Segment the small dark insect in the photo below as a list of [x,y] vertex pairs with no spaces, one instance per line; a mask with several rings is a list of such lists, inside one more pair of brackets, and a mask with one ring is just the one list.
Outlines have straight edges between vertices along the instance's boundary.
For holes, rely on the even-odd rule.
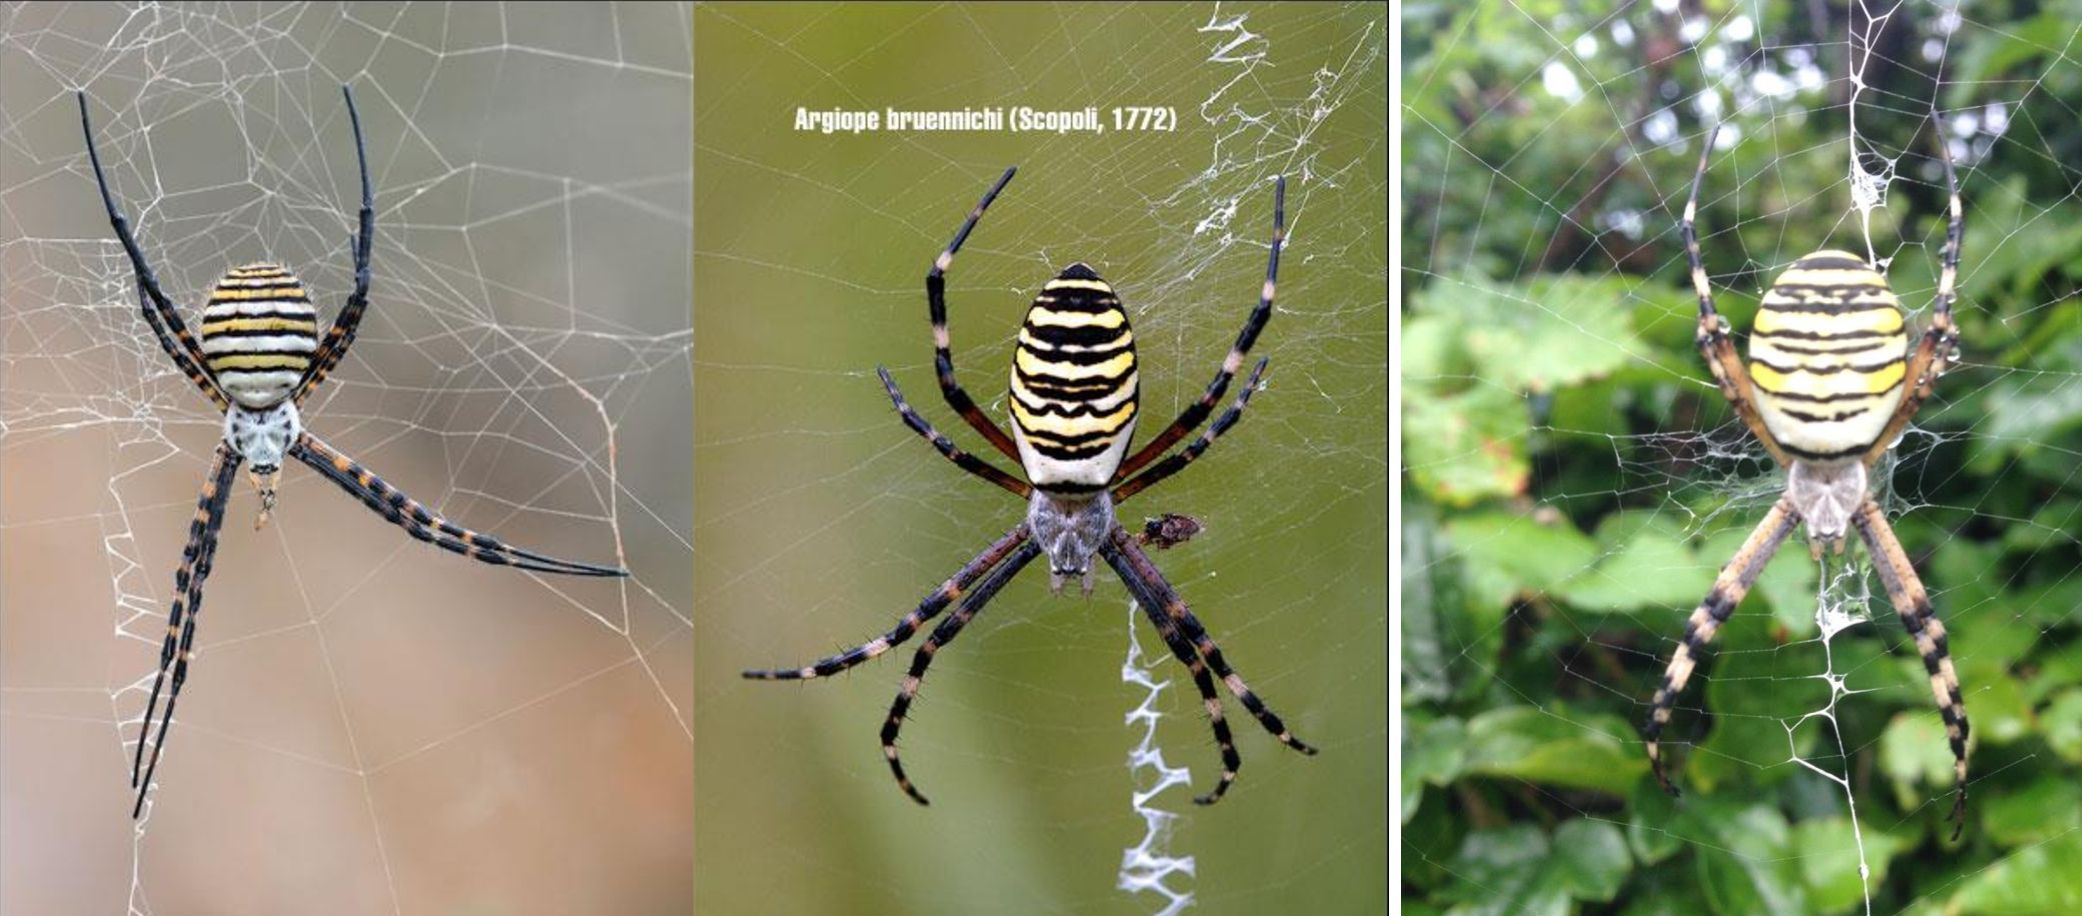
[[1168,549],[1184,543],[1201,532],[1204,526],[1196,519],[1189,516],[1167,513],[1159,517],[1145,519],[1143,531],[1137,536],[1137,543],[1159,549]]

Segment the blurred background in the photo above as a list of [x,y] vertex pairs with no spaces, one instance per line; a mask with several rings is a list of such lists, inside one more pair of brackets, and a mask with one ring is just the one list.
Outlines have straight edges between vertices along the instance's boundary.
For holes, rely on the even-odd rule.
[[[0,911],[30,913],[684,912],[692,853],[690,235],[690,6],[664,5],[8,5],[0,8],[0,375]],[[242,478],[233,497],[196,641],[198,652],[143,825],[130,821],[127,773],[188,523],[221,420],[157,348],[138,311],[130,268],[98,207],[72,91],[85,89],[108,175],[169,295],[191,311],[227,266],[267,258],[298,270],[329,322],[351,285],[349,249],[358,185],[340,83],[352,83],[364,125],[378,212],[371,307],[353,352],[304,411],[308,428],[455,521],[556,556],[628,566],[624,582],[538,577],[476,564],[417,543],[305,468],[288,468],[272,526],[253,531],[254,496]]]
[[[2082,6],[2069,0],[1964,4],[1674,1],[1405,5],[1403,14],[1402,517],[1402,897],[1408,913],[2074,912],[2082,899],[2082,574],[2082,307]],[[1958,165],[1967,223],[1956,314],[1964,352],[1877,474],[1876,490],[1947,626],[1975,737],[1966,834],[1951,842],[1952,761],[1920,662],[1861,551],[1820,571],[1798,537],[1783,549],[1693,676],[1663,743],[1685,796],[1673,802],[1652,783],[1637,730],[1688,615],[1784,484],[1726,404],[1693,346],[1698,313],[1676,224],[1710,126],[1724,125],[1700,196],[1699,233],[1719,308],[1743,336],[1762,292],[1793,259],[1828,246],[1877,255],[1918,330],[1927,322],[1944,235],[1945,186],[1933,139],[1941,134]],[[1868,215],[1853,207],[1858,187],[1885,190]],[[1860,621],[1825,638],[1817,612]]]
[[[1186,472],[1126,505],[1123,520],[1176,511],[1200,518],[1206,532],[1156,559],[1246,678],[1321,756],[1287,752],[1246,718],[1232,718],[1245,763],[1234,791],[1211,809],[1189,803],[1217,778],[1216,752],[1192,684],[1144,621],[1134,626],[1166,689],[1154,746],[1193,781],[1155,794],[1149,806],[1177,813],[1161,848],[1196,865],[1168,882],[1205,912],[1377,912],[1386,908],[1386,290],[1385,9],[1375,5],[1071,6],[715,6],[696,9],[696,313],[697,903],[702,912],[1151,913],[1167,898],[1117,890],[1124,852],[1146,838],[1131,794],[1156,782],[1126,765],[1145,728],[1123,721],[1147,692],[1120,679],[1129,644],[1129,598],[1108,571],[1090,600],[1048,597],[1045,571],[1028,569],[936,660],[902,738],[906,767],[933,804],[921,809],[895,787],[875,737],[918,639],[845,676],[809,684],[742,681],[741,668],[798,665],[876,636],[1024,514],[1021,502],[960,472],[900,424],[873,372],[885,364],[916,407],[967,449],[988,450],[944,405],[935,387],[922,277],[971,207],[1007,164],[1021,169],[954,262],[949,296],[956,365],[967,388],[1001,424],[1012,341],[1031,297],[1068,262],[1085,259],[1118,288],[1136,327],[1147,436],[1203,390],[1259,294],[1271,226],[1272,179],[1287,175],[1290,243],[1281,267],[1278,310],[1256,348],[1272,365],[1243,422]],[[1173,133],[823,135],[792,130],[796,109],[1173,106],[1180,122]]]

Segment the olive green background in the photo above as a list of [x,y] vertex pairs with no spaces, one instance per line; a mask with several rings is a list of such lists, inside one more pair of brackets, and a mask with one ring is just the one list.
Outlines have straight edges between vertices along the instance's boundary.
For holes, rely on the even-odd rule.
[[[839,678],[806,684],[744,682],[740,668],[797,665],[879,634],[1024,512],[1019,501],[961,472],[901,425],[872,373],[886,364],[915,406],[969,450],[988,448],[944,406],[934,385],[922,276],[968,210],[1006,164],[1022,168],[958,257],[949,282],[955,357],[964,383],[1000,421],[1011,341],[1029,298],[1066,263],[1085,259],[1119,288],[1136,326],[1147,437],[1203,388],[1255,300],[1264,268],[1273,175],[1288,174],[1290,230],[1277,311],[1254,353],[1272,357],[1267,383],[1241,424],[1184,474],[1128,503],[1126,520],[1170,510],[1200,517],[1207,533],[1157,559],[1246,678],[1322,755],[1307,759],[1279,747],[1226,696],[1245,763],[1234,792],[1210,809],[1169,788],[1155,803],[1179,813],[1169,849],[1196,857],[1198,912],[1371,912],[1387,907],[1385,10],[1370,5],[721,7],[696,9],[696,904],[702,912],[1155,912],[1162,901],[1114,889],[1122,851],[1144,835],[1124,761],[1140,735],[1122,724],[1143,693],[1121,682],[1129,601],[1109,572],[1090,600],[1048,597],[1045,572],[1029,568],[937,659],[901,741],[908,770],[934,805],[917,807],[894,786],[875,737],[915,642]],[[1022,104],[1043,108],[1153,104],[1178,108],[1179,132],[1096,136],[973,134],[828,136],[791,130],[795,108],[939,108]],[[1215,749],[1189,678],[1169,660],[1159,746],[1205,790],[1217,775]],[[1240,15],[1273,66],[1209,61],[1237,33],[1199,29]],[[1232,200],[1234,219],[1196,236],[1193,224]],[[1153,630],[1138,622],[1145,650],[1163,653]],[[1271,115],[1253,127],[1225,112]]]

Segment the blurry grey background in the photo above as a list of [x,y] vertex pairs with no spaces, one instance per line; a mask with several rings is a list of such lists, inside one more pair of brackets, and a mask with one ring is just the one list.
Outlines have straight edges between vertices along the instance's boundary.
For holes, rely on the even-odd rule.
[[[0,676],[0,906],[8,913],[684,912],[691,858],[690,27],[687,5],[349,5],[0,6]],[[340,83],[355,86],[379,210],[371,309],[349,358],[305,409],[308,428],[454,520],[556,556],[629,566],[626,582],[536,577],[470,562],[414,541],[305,468],[290,467],[272,526],[253,532],[254,497],[242,478],[232,499],[197,638],[198,652],[142,831],[133,833],[126,773],[181,550],[220,418],[159,351],[138,314],[130,270],[96,202],[71,91],[85,88],[109,177],[169,295],[191,312],[227,266],[272,258],[300,273],[329,322],[348,289],[356,173]]]
[[[1145,693],[1122,682],[1130,601],[1109,570],[1090,600],[1048,597],[1046,570],[1029,567],[936,660],[901,737],[906,769],[933,804],[921,809],[895,787],[875,737],[920,637],[845,676],[806,684],[741,681],[740,668],[798,665],[878,635],[1024,513],[1020,501],[957,470],[899,422],[873,371],[886,364],[913,404],[963,447],[999,458],[945,406],[935,386],[922,276],[984,190],[1011,163],[1021,168],[953,263],[948,292],[956,365],[969,392],[1002,424],[1010,353],[1023,313],[1042,282],[1084,259],[1119,289],[1137,335],[1146,441],[1202,391],[1258,297],[1264,275],[1275,175],[1287,175],[1290,242],[1281,266],[1278,309],[1254,351],[1272,364],[1243,421],[1190,468],[1122,508],[1129,524],[1165,511],[1196,515],[1207,530],[1184,547],[1153,555],[1243,675],[1321,756],[1285,751],[1224,694],[1245,763],[1235,789],[1216,807],[1189,803],[1217,779],[1217,754],[1191,681],[1144,621],[1135,625],[1166,689],[1156,742],[1169,765],[1192,767],[1193,787],[1164,789],[1152,803],[1174,814],[1167,851],[1195,857],[1196,876],[1174,876],[1203,913],[1375,913],[1387,908],[1387,522],[1386,7],[1370,4],[798,5],[696,8],[697,849],[695,900],[703,913],[1157,913],[1165,901],[1115,889],[1123,852],[1145,837],[1126,760],[1144,732],[1122,721]],[[1014,107],[1173,106],[1181,121],[1172,133],[825,135],[791,128],[796,109]]]

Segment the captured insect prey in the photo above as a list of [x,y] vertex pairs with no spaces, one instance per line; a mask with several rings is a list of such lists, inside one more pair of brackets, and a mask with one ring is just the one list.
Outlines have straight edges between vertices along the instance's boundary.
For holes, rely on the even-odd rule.
[[[223,431],[203,483],[179,568],[157,673],[143,717],[133,764],[134,818],[141,816],[192,657],[197,620],[237,470],[244,464],[259,498],[256,528],[266,524],[277,504],[277,487],[286,459],[298,460],[416,539],[485,563],[541,573],[603,577],[627,576],[627,569],[558,559],[507,544],[495,537],[453,524],[304,429],[300,407],[345,357],[368,306],[375,221],[374,197],[361,125],[350,88],[342,86],[359,168],[361,196],[352,250],[354,285],[331,327],[320,336],[317,314],[306,288],[285,266],[263,262],[230,268],[216,284],[193,332],[164,292],[113,195],[99,159],[84,91],[78,94],[81,126],[106,215],[134,270],[142,315],[168,358],[223,413]],[[165,702],[148,760],[144,753],[163,691]]]
[[1940,137],[1940,156],[1949,194],[1949,216],[1942,265],[1929,325],[1912,348],[1899,301],[1880,272],[1854,253],[1832,250],[1817,251],[1795,260],[1765,293],[1750,332],[1748,367],[1736,355],[1727,321],[1716,312],[1693,224],[1714,135],[1708,134],[1680,225],[1699,308],[1697,343],[1715,380],[1750,432],[1787,474],[1784,493],[1718,575],[1710,592],[1691,614],[1652,701],[1642,733],[1655,779],[1674,796],[1659,740],[1706,644],[1728,620],[1772,557],[1796,528],[1805,525],[1814,558],[1827,547],[1839,553],[1853,529],[1865,544],[1883,587],[1921,657],[1943,721],[1954,763],[1954,839],[1964,826],[1969,725],[1946,633],[1910,560],[1869,490],[1868,475],[1932,394],[1934,384],[1955,357],[1960,338],[1952,317],[1964,225],[1963,208],[1949,150]]
[[1141,404],[1137,358],[1130,320],[1115,290],[1088,263],[1071,263],[1043,285],[1025,314],[1009,373],[1010,434],[988,417],[957,380],[948,327],[945,276],[964,242],[1017,171],[1009,167],[977,203],[925,276],[938,386],[947,406],[1002,457],[1017,463],[1025,479],[1006,473],[984,457],[963,450],[911,407],[886,368],[877,374],[902,421],[956,467],[1025,501],[1025,517],[924,598],[885,634],[846,651],[801,667],[744,671],[744,678],[796,681],[833,675],[884,654],[950,607],[954,608],[917,649],[879,733],[883,754],[900,789],[921,805],[928,801],[905,774],[897,749],[898,733],[933,659],[1027,564],[1046,556],[1050,590],[1058,593],[1074,578],[1085,595],[1094,589],[1095,559],[1109,565],[1192,678],[1202,698],[1222,760],[1219,783],[1195,801],[1210,805],[1230,790],[1241,764],[1214,680],[1218,678],[1265,730],[1295,752],[1314,754],[1233,670],[1206,629],[1142,548],[1176,546],[1202,530],[1192,517],[1168,514],[1130,530],[1118,520],[1114,507],[1190,465],[1238,421],[1263,379],[1268,361],[1259,359],[1225,410],[1215,413],[1273,311],[1278,264],[1285,237],[1285,177],[1274,180],[1272,236],[1261,295],[1205,391],[1144,446],[1129,451]]
[[1167,549],[1181,545],[1204,530],[1202,524],[1196,519],[1188,516],[1167,513],[1159,517],[1146,519],[1143,531],[1137,535],[1137,543],[1159,549]]

